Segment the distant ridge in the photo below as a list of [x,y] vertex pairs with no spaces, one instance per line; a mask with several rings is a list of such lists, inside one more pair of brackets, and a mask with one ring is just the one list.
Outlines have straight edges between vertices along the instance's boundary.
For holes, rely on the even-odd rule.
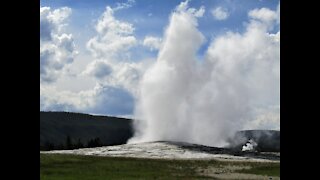
[[93,139],[97,138],[101,141],[102,145],[108,145],[125,144],[129,138],[133,136],[132,120],[124,118],[107,116],[97,115],[92,115],[80,113],[68,112],[48,112],[40,111],[40,148],[44,146],[49,143],[53,144],[55,146],[65,145],[68,135],[73,143],[75,143],[79,141],[84,144]]
[[[93,140],[99,139],[99,143],[95,142],[91,147],[117,145],[125,144],[133,135],[133,120],[127,118],[98,115],[93,115],[81,113],[69,112],[48,112],[40,111],[40,150],[65,149],[74,149],[86,147],[89,142]],[[258,143],[257,151],[280,152],[280,131],[270,130],[245,130],[243,131],[239,131],[228,141],[230,145],[227,147],[238,151],[241,151],[243,145],[250,139],[251,139]],[[72,144],[80,143],[85,146],[79,147],[79,146],[71,148],[63,147],[67,145],[68,137],[69,137]],[[48,143],[52,147],[47,147]]]

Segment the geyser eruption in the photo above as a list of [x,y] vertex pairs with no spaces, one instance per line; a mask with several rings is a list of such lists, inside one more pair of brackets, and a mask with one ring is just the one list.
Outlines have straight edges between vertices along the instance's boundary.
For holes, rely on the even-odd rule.
[[[139,94],[137,100],[135,114],[137,120],[135,126],[135,135],[128,143],[161,140],[180,141],[215,146],[225,146],[227,138],[232,136],[239,129],[266,126],[266,122],[272,121],[279,125],[279,74],[280,51],[279,44],[280,32],[273,34],[267,33],[277,21],[277,13],[266,8],[262,10],[275,15],[267,18],[261,18],[260,14],[267,14],[256,8],[254,13],[249,13],[250,20],[243,34],[229,32],[214,39],[211,43],[202,62],[198,59],[197,52],[205,40],[204,35],[197,29],[198,23],[197,18],[201,18],[205,11],[203,7],[199,9],[189,8],[187,1],[180,4],[171,15],[169,24],[165,32],[164,40],[156,61],[145,73],[139,85]],[[266,127],[270,129],[279,127]]]

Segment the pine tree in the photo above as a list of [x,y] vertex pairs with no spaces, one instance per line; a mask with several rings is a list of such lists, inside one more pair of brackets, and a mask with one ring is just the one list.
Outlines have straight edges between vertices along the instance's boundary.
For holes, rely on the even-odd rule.
[[72,141],[69,135],[68,135],[66,139],[66,149],[73,149],[73,146]]
[[82,143],[80,138],[79,138],[75,148],[79,149],[77,148],[83,148],[84,146]]
[[48,141],[47,140],[44,144],[43,150],[48,151],[55,149],[54,148],[54,144]]

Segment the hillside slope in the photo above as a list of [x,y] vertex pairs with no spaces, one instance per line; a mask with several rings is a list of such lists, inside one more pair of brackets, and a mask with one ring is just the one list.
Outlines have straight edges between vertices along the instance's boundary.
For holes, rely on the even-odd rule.
[[70,137],[71,141],[75,143],[79,141],[84,144],[91,140],[95,138],[99,138],[104,146],[105,145],[124,144],[133,135],[132,120],[123,118],[112,117],[104,116],[96,116],[85,114],[78,113],[60,112],[40,112],[40,147],[45,145],[45,143],[51,143],[56,146],[61,144],[65,144],[68,136]]
[[243,145],[250,139],[256,141],[257,145],[256,149],[259,151],[280,152],[280,131],[274,130],[245,130],[243,131],[239,131],[233,136],[234,137],[229,139],[230,147],[234,149],[241,150]]
[[[80,141],[85,147],[89,141],[98,138],[101,140],[100,146],[116,145],[125,144],[129,138],[133,137],[133,125],[132,127],[133,120],[129,119],[105,116],[100,116],[77,113],[65,112],[40,112],[40,146],[41,150],[64,149],[66,145],[68,135],[74,145]],[[266,130],[247,130],[243,131],[238,131],[229,141],[230,145],[227,147],[239,151],[241,151],[243,145],[250,139],[254,140],[258,144],[257,149],[258,151],[273,152],[280,152],[280,131]],[[55,148],[44,148],[48,143],[53,144]],[[80,147],[75,147],[73,148],[67,148],[67,149],[82,148]],[[97,145],[92,146],[93,147],[97,147]]]

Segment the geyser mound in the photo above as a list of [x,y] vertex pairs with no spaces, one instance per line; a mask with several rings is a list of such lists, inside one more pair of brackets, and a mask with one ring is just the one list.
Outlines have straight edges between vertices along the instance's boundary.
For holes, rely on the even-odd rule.
[[206,146],[197,144],[193,144],[184,142],[162,141],[157,141],[153,142],[147,142],[131,144],[120,145],[110,146],[91,148],[87,148],[74,150],[68,150],[46,151],[41,153],[66,154],[88,155],[97,156],[124,157],[139,158],[162,159],[188,159],[209,160],[207,159],[238,161],[279,161],[280,159],[280,154],[271,154],[265,153],[263,154],[247,152],[241,152],[235,151],[231,149]]

